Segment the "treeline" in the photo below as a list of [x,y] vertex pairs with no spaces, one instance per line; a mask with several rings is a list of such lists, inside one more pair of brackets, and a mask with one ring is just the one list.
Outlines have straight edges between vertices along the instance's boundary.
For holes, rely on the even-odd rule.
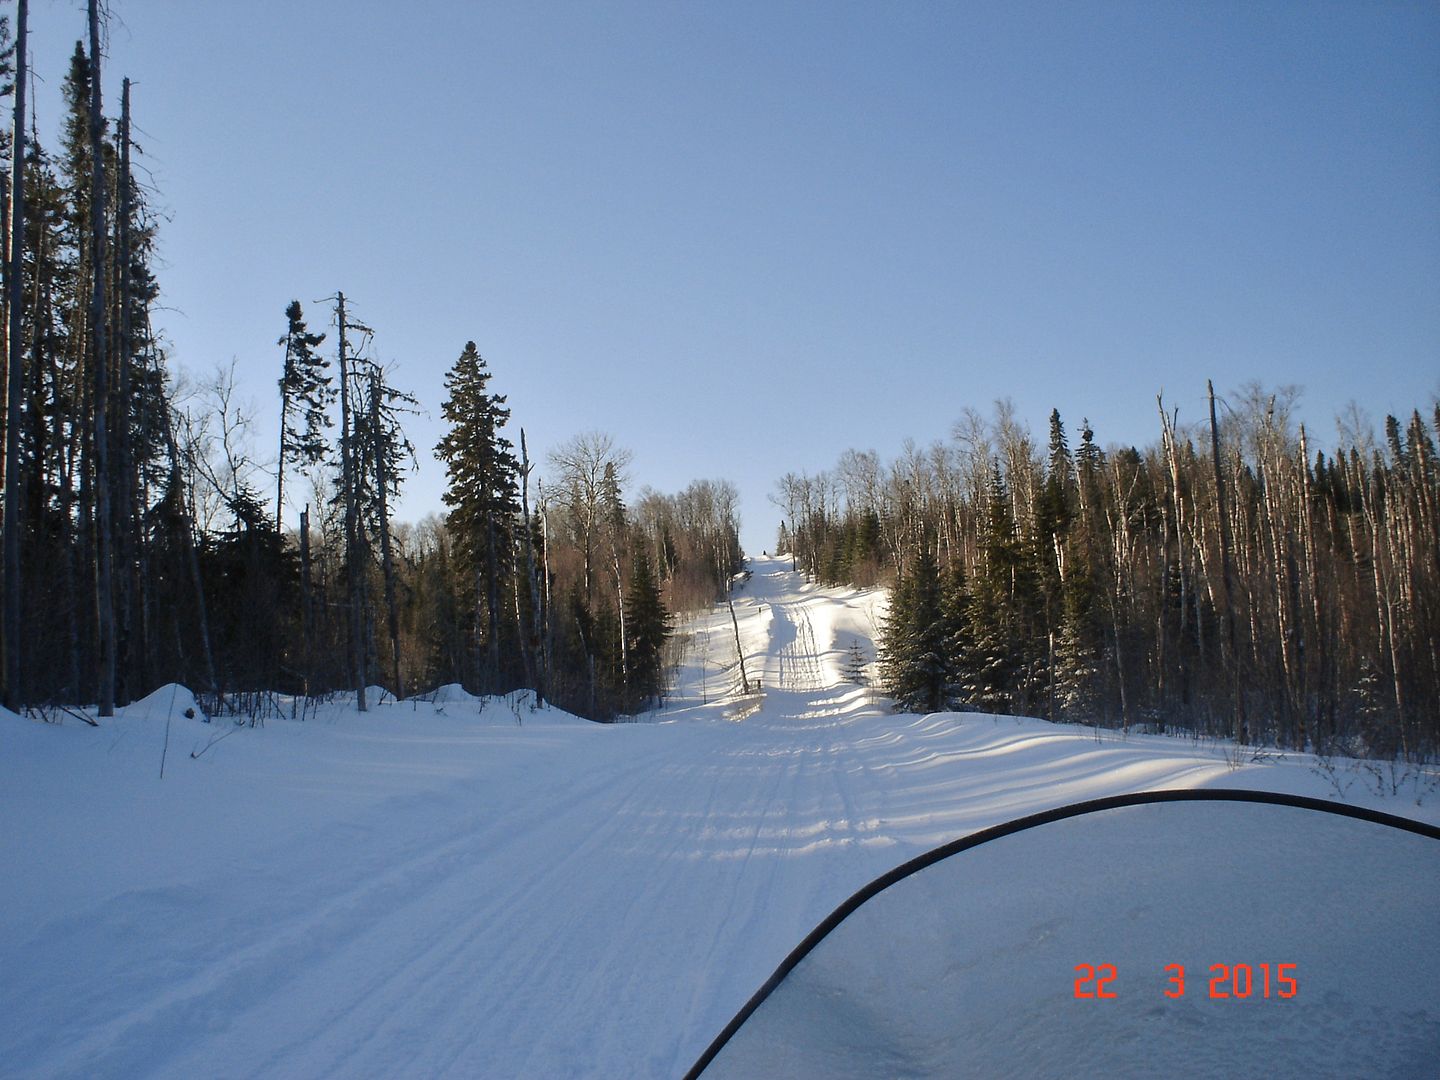
[[513,443],[502,433],[510,416],[504,397],[491,391],[488,366],[470,341],[447,377],[443,416],[452,426],[436,450],[449,475],[448,516],[432,530],[436,546],[410,560],[418,573],[430,573],[427,590],[434,603],[412,620],[427,651],[411,660],[422,684],[458,682],[486,694],[524,686],[579,715],[602,719],[636,711],[662,697],[668,681],[670,612],[712,603],[726,595],[742,562],[736,492],[730,484],[698,481],[676,496],[642,491],[632,507],[626,499],[630,454],[601,431],[578,434],[548,454],[549,478],[530,483],[533,467],[522,428],[518,460]]
[[[416,453],[403,434],[403,414],[415,405],[363,351],[367,329],[344,314],[338,297],[336,374],[320,351],[327,337],[309,332],[298,301],[290,304],[284,355],[279,494],[289,465],[308,481],[312,499],[284,535],[244,478],[248,464],[223,469],[236,495],[223,501],[234,520],[227,528],[201,532],[201,551],[244,550],[216,570],[217,674],[221,689],[265,688],[309,696],[353,690],[362,709],[373,685],[402,698],[455,682],[476,694],[504,694],[522,688],[580,715],[603,720],[645,709],[663,697],[668,683],[671,612],[712,603],[724,596],[741,564],[735,491],[728,483],[696,482],[675,496],[642,490],[632,505],[627,500],[629,454],[603,432],[578,434],[548,455],[548,479],[537,476],[523,428],[517,446],[508,436],[510,412],[474,342],[467,342],[448,374],[442,414],[449,427],[433,454],[447,468],[446,512],[413,524],[392,521],[390,509]],[[226,430],[224,396],[219,394],[216,427]],[[192,663],[185,672],[192,685],[207,685]],[[213,457],[223,437],[199,448]],[[339,432],[327,434],[338,411]]]
[[128,79],[117,121],[104,117],[101,92],[100,5],[89,4],[89,45],[78,43],[62,88],[66,118],[56,153],[47,152],[26,119],[25,3],[17,8],[17,49],[0,19],[5,85],[14,117],[1,196],[10,231],[5,244],[4,457],[3,701],[7,707],[98,702],[102,716],[172,680],[208,694],[210,706],[259,713],[278,706],[277,694],[354,693],[362,709],[373,685],[403,697],[453,682],[487,695],[526,687],[564,707],[599,720],[645,708],[666,690],[670,612],[722,598],[741,562],[734,488],[702,481],[673,497],[645,491],[627,504],[627,454],[602,434],[579,435],[549,457],[549,481],[535,475],[522,430],[518,452],[506,434],[509,412],[473,342],[466,344],[446,379],[448,434],[432,451],[448,470],[447,514],[410,525],[393,521],[392,507],[418,454],[405,435],[406,415],[419,407],[373,356],[372,333],[338,292],[324,333],[311,330],[298,300],[277,317],[278,446],[268,461],[259,460],[231,368],[202,386],[178,392],[150,316],[160,291],[151,269],[157,222],[133,170]]
[[969,412],[948,443],[909,449],[888,466],[871,453],[847,452],[833,472],[783,478],[777,498],[785,513],[781,543],[809,575],[822,581],[895,584],[880,657],[881,681],[902,709],[972,709],[1082,722],[1229,736],[1250,743],[1363,755],[1426,757],[1440,749],[1440,473],[1434,443],[1440,412],[1386,420],[1383,444],[1355,425],[1328,455],[1292,418],[1294,389],[1268,395],[1252,384],[1217,416],[1214,397],[1197,424],[1187,427],[1160,402],[1156,444],[1102,451],[1087,420],[1073,451],[1058,410],[1051,415],[1048,446],[1038,446],[1003,403],[992,423]]

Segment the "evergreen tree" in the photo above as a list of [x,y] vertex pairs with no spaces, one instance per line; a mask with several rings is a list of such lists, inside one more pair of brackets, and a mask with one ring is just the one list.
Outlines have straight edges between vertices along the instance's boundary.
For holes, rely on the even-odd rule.
[[1435,445],[1418,409],[1415,409],[1407,429],[1406,440],[1406,456],[1411,468],[1411,480],[1423,490],[1427,485],[1433,486],[1437,479],[1437,462]]
[[60,247],[55,255],[54,306],[57,333],[54,338],[52,389],[55,411],[52,430],[63,445],[56,446],[59,526],[64,553],[58,581],[74,624],[64,632],[64,665],[74,679],[66,678],[67,691],[90,701],[99,695],[93,679],[98,666],[96,606],[81,599],[94,594],[93,573],[95,544],[93,374],[88,355],[91,209],[92,172],[89,136],[90,64],[82,43],[77,40],[62,90],[66,110],[58,158]]
[[449,530],[437,523],[434,531],[435,543],[422,547],[414,563],[410,581],[417,608],[424,653],[422,682],[431,687],[461,682],[467,670],[466,619],[461,600],[460,575],[455,568]]
[[867,672],[868,663],[865,653],[858,640],[853,640],[846,654],[846,658],[842,671],[843,678],[848,682],[862,686],[869,685],[869,678]]
[[941,609],[945,630],[945,650],[948,661],[946,695],[950,703],[975,708],[984,708],[973,700],[971,694],[977,682],[975,673],[969,665],[977,659],[971,622],[971,607],[973,600],[962,561],[957,558],[952,563],[944,581]]
[[476,634],[487,658],[478,681],[485,692],[504,690],[500,665],[500,641],[506,566],[512,549],[511,528],[519,509],[518,466],[511,442],[500,434],[510,415],[503,396],[488,391],[491,371],[470,340],[445,378],[446,397],[441,414],[451,427],[436,447],[436,457],[445,464],[449,483],[442,500],[451,508],[446,522],[456,540],[458,557],[469,580],[474,582],[477,623],[483,616],[484,634]]
[[1016,681],[1016,667],[1006,624],[1006,612],[1000,599],[988,588],[981,588],[970,593],[965,622],[967,629],[965,645],[957,660],[958,685],[963,698],[971,708],[981,712],[1004,713],[1010,708],[1012,688]]
[[1037,540],[1041,546],[1040,559],[1042,565],[1049,563],[1058,580],[1057,551],[1068,533],[1073,513],[1072,496],[1075,487],[1074,468],[1060,415],[1057,409],[1052,411],[1050,422],[1049,462],[1045,480],[1035,507]]
[[1075,455],[1077,476],[1077,487],[1082,508],[1093,510],[1098,500],[1098,492],[1105,461],[1104,454],[1094,441],[1094,433],[1087,418],[1082,420],[1081,444]]
[[330,450],[325,430],[334,425],[328,411],[335,401],[336,391],[327,372],[328,362],[316,349],[325,339],[325,334],[312,334],[307,330],[300,301],[292,300],[286,309],[287,331],[277,342],[285,347],[282,375],[278,383],[281,395],[280,444],[277,485],[276,512],[277,529],[283,518],[283,490],[286,465],[317,466]]
[[616,642],[620,669],[620,699],[628,704],[631,698],[629,646],[630,638],[626,625],[628,613],[622,568],[622,551],[627,545],[628,523],[616,461],[605,461],[600,488],[600,511],[602,526],[608,540],[612,581],[615,591],[615,611],[618,617]]
[[1392,467],[1401,468],[1408,466],[1408,457],[1400,437],[1400,426],[1397,418],[1393,414],[1385,416],[1385,433],[1386,443],[1390,453]]
[[972,652],[963,666],[970,676],[969,697],[977,707],[990,711],[1025,711],[1038,701],[1044,683],[1045,639],[1041,596],[1032,558],[1018,536],[1012,511],[1009,491],[998,462],[993,462],[991,474],[977,576],[973,585],[969,615]]
[[1079,586],[1066,589],[1064,605],[1055,651],[1054,692],[1058,718],[1070,722],[1094,722],[1098,720],[1103,699],[1100,690],[1100,659],[1097,645],[1098,635],[1093,625],[1085,590]]
[[947,627],[942,608],[940,578],[933,551],[929,545],[923,545],[911,566],[910,573],[895,587],[885,628],[882,673],[885,691],[902,711],[932,713],[945,708],[949,673]]
[[286,598],[294,595],[300,580],[295,550],[284,542],[257,494],[243,485],[228,501],[233,523],[230,529],[210,537],[202,553],[202,567],[208,587],[207,605],[211,616],[223,690],[260,691],[298,687],[282,677],[286,658],[286,647],[293,637]]
[[1359,745],[1346,748],[1348,752],[1361,756],[1372,750],[1371,743],[1378,739],[1384,743],[1383,723],[1387,709],[1381,670],[1372,657],[1365,656],[1359,665],[1358,676],[1350,692],[1350,707],[1357,721]]
[[[15,692],[34,701],[78,682],[78,615],[74,599],[78,589],[73,538],[73,475],[74,427],[81,413],[74,372],[66,357],[66,318],[63,305],[73,267],[64,246],[68,215],[67,193],[43,149],[34,138],[26,140],[26,235],[21,251],[27,302],[22,305],[22,339],[30,353],[23,365],[24,383],[21,396],[24,412],[17,432],[19,459],[7,473],[4,488],[22,497],[19,571],[22,585],[18,591],[24,629],[15,642],[22,670]],[[69,613],[68,626],[52,617],[59,610]],[[30,661],[40,656],[48,659],[43,665]]]
[[644,552],[637,552],[634,558],[629,591],[625,601],[625,621],[629,674],[630,708],[641,708],[658,699],[665,691],[664,644],[670,632],[670,616],[666,610],[648,558]]
[[899,691],[906,681],[916,650],[911,613],[914,605],[914,583],[912,574],[902,574],[890,589],[888,609],[881,627],[879,662],[880,686],[892,698],[900,708],[904,708]]
[[1061,593],[1065,583],[1067,570],[1066,559],[1068,538],[1074,513],[1074,468],[1058,409],[1053,409],[1050,418],[1049,458],[1046,476],[1035,505],[1034,560],[1038,573],[1043,605],[1044,632],[1053,640],[1058,625],[1062,619]]
[[859,515],[850,532],[846,559],[849,569],[849,575],[845,580],[853,580],[857,585],[868,586],[874,584],[882,557],[882,525],[879,514],[872,508],[866,508]]

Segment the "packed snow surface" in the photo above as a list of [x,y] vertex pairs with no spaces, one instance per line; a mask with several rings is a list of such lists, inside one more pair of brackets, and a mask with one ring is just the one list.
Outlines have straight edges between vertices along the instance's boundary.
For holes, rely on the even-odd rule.
[[[350,702],[305,703],[254,728],[207,721],[186,689],[168,686],[93,728],[65,715],[52,724],[0,714],[0,1075],[96,1077],[679,1076],[812,926],[866,882],[936,844],[1047,808],[1116,793],[1166,788],[1247,787],[1339,799],[1437,823],[1440,797],[1435,777],[1210,744],[971,714],[895,715],[873,691],[845,680],[856,649],[871,661],[883,594],[806,585],[785,560],[760,558],[734,600],[751,694],[740,693],[735,626],[727,609],[683,621],[675,692],[665,710],[636,724],[595,725],[514,697],[483,702],[452,686],[425,700],[380,702],[361,715]],[[1437,1037],[1417,1012],[1417,1038]],[[1217,922],[1232,914],[1214,897]]]

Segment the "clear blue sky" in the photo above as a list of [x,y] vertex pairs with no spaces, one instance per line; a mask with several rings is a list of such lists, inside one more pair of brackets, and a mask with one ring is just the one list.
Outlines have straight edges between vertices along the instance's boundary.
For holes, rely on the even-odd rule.
[[[578,431],[601,427],[634,452],[633,481],[672,491],[696,477],[728,477],[742,489],[746,547],[771,547],[778,516],[766,499],[782,472],[828,468],[847,446],[894,456],[905,438],[943,439],[962,410],[1008,395],[1038,435],[1054,405],[1074,432],[1088,414],[1102,443],[1153,441],[1157,390],[1197,420],[1208,376],[1223,393],[1249,380],[1303,384],[1302,417],[1330,443],[1333,417],[1352,398],[1375,417],[1433,403],[1440,390],[1440,7],[1432,3],[551,3],[112,0],[107,112],[129,74],[140,138],[170,221],[162,231],[165,326],[178,365],[199,373],[235,356],[262,415],[260,453],[270,455],[284,305],[299,297],[317,328],[329,320],[318,300],[342,288],[430,416],[412,425],[422,461],[400,513],[411,520],[439,507],[444,470],[433,460],[444,374],[468,338],[477,342],[537,455]],[[32,47],[43,119],[54,118],[68,55],[85,24],[80,0],[34,0]]]

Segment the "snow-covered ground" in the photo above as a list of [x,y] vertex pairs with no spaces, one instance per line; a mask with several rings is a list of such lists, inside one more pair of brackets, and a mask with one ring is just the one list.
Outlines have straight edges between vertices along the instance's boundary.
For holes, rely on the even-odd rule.
[[748,672],[760,692],[739,696],[733,623],[726,609],[682,622],[685,651],[668,709],[642,723],[603,726],[512,702],[480,703],[454,691],[433,702],[384,703],[363,715],[340,703],[251,730],[186,717],[187,691],[168,687],[95,729],[70,719],[51,726],[0,712],[0,1075],[96,1077],[679,1076],[799,940],[840,902],[875,876],[944,841],[1050,807],[1115,793],[1165,788],[1242,787],[1334,798],[1440,824],[1440,787],[1434,774],[1376,774],[1344,763],[1328,772],[1303,755],[1248,755],[1223,746],[977,715],[894,716],[871,691],[843,680],[853,645],[871,660],[884,598],[877,593],[806,586],[785,560],[759,558],[734,607]]

